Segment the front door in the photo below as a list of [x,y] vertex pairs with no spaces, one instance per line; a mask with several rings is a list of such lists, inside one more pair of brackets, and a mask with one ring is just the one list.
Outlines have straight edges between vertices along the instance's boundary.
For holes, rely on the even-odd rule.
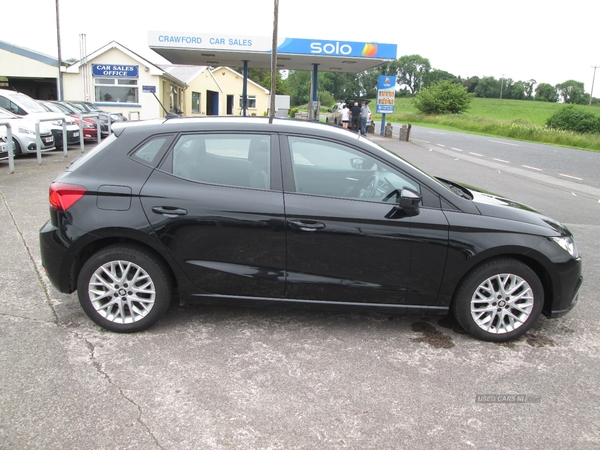
[[417,182],[396,168],[375,159],[358,149],[332,142],[302,137],[283,138],[284,156],[283,161],[292,167],[286,172],[293,178],[293,184],[285,183],[285,201],[288,244],[286,297],[295,299],[361,303],[434,305],[444,270],[448,235],[448,225],[442,210],[433,208],[422,208],[419,215],[410,217],[397,211],[394,192],[407,188],[420,194],[422,188]]

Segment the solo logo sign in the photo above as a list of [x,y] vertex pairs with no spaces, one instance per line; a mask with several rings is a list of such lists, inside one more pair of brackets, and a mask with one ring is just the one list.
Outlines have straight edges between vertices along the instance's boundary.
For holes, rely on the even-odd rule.
[[317,40],[290,38],[286,38],[284,42],[278,47],[278,52],[283,53],[322,56],[357,57],[367,57],[392,60],[396,59],[397,47],[395,44],[387,44],[368,42],[361,42],[339,41]]
[[310,45],[311,53],[317,54],[326,53],[324,54],[349,55],[352,53],[352,47],[348,44],[342,44],[339,42],[332,43],[312,42]]
[[[312,42],[310,45],[311,53],[316,54],[341,55],[346,56],[353,54],[353,49],[351,45],[347,43],[333,42],[326,43],[318,42]],[[361,53],[362,56],[372,57],[376,55],[377,51],[377,44],[365,44]]]

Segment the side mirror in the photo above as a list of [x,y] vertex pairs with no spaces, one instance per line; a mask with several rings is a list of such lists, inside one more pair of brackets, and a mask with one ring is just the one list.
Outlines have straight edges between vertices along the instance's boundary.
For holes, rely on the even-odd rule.
[[399,205],[404,211],[408,216],[413,216],[418,214],[420,208],[419,204],[420,204],[422,200],[422,196],[418,193],[409,188],[405,188],[401,190],[401,195],[399,201]]
[[402,219],[402,218],[415,216],[419,214],[420,207],[419,205],[422,200],[422,196],[418,193],[408,188],[403,188],[400,194],[396,188],[382,200],[386,201],[396,196],[396,202],[399,206],[395,206],[384,216],[389,219]]
[[353,169],[362,170],[371,170],[374,168],[375,164],[372,160],[367,160],[363,158],[358,157],[350,159],[350,162]]

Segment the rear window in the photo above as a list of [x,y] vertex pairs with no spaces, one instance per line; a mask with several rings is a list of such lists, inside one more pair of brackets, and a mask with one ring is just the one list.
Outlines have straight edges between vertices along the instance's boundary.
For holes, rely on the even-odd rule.
[[117,139],[115,135],[111,134],[93,149],[91,151],[76,159],[75,159],[67,169],[67,171],[71,171],[75,170],[79,167],[84,164],[91,159],[105,148],[115,141]]

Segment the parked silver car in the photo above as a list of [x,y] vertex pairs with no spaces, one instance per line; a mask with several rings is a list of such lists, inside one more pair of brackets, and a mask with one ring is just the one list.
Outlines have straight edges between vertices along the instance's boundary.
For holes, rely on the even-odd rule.
[[[35,127],[34,123],[27,119],[18,116],[0,107],[0,120],[7,120],[10,122],[13,140],[14,156],[18,157],[26,153],[34,153],[37,151],[36,142]],[[45,152],[56,149],[53,135],[48,125],[42,122],[40,125],[41,151]],[[6,126],[0,125],[0,136],[4,137],[3,141],[6,141],[7,131]]]

